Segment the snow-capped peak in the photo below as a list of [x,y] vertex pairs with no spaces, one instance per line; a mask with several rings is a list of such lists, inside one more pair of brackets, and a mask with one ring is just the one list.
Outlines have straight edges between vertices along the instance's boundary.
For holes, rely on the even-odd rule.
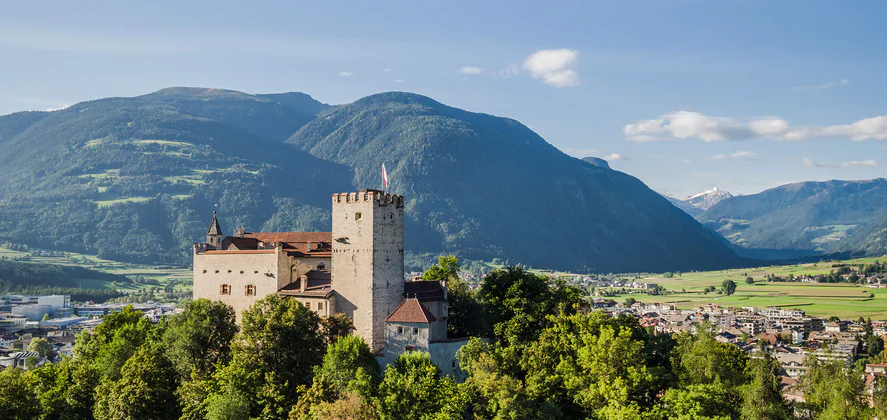
[[680,201],[684,202],[695,208],[702,210],[702,211],[707,210],[722,200],[733,197],[733,195],[726,191],[722,190],[717,187],[715,187],[688,197]]

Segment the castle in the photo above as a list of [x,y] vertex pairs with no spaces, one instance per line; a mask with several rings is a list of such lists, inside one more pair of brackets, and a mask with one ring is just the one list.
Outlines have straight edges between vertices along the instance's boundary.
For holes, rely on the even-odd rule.
[[457,377],[461,376],[455,354],[464,340],[447,340],[447,293],[445,284],[425,281],[404,281],[404,197],[375,190],[360,190],[360,192],[332,194],[332,232],[246,232],[240,229],[235,236],[224,236],[215,212],[207,234],[206,243],[194,243],[193,264],[193,297],[221,301],[234,307],[239,322],[242,311],[263,297],[273,293],[297,300],[322,317],[342,313],[352,320],[355,334],[363,338],[383,365],[390,363],[403,351],[426,350],[444,373]]

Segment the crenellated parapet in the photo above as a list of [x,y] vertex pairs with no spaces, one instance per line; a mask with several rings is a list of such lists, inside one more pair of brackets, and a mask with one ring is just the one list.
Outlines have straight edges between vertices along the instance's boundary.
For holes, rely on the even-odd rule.
[[379,190],[365,189],[361,189],[360,192],[350,192],[336,193],[332,194],[332,201],[334,205],[341,204],[352,204],[374,202],[379,205],[388,205],[393,204],[399,207],[404,207],[404,196],[387,193]]

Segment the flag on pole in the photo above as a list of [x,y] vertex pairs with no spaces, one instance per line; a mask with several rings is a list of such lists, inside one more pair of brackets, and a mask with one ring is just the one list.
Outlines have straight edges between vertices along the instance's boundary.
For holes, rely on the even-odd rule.
[[386,169],[384,163],[382,165],[383,191],[387,189],[388,185],[388,178]]

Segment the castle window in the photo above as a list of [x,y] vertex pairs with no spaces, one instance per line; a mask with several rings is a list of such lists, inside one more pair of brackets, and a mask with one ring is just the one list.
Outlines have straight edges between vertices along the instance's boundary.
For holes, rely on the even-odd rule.
[[244,274],[244,270],[243,272],[241,269],[240,274]]
[[259,273],[256,269],[256,271],[254,271],[254,274],[258,274]]
[[325,270],[326,266],[325,263],[321,262],[317,265],[317,269],[320,270]]
[[231,273],[233,271],[229,269],[229,270],[226,271],[229,273]]
[[310,302],[308,301],[305,302],[305,307],[309,309],[310,309]]
[[248,296],[254,296],[255,294],[255,285],[246,285],[245,288],[245,295]]
[[207,273],[207,269],[206,271],[205,269],[201,272],[206,273]]
[[356,212],[354,218],[356,220],[360,220],[362,216],[360,212]]
[[215,270],[215,273],[218,274],[219,272],[219,270]]
[[413,328],[413,335],[419,335],[419,328]]
[[324,310],[323,309],[323,302],[318,302],[317,305],[317,309],[320,311]]
[[220,294],[223,295],[230,295],[231,290],[230,285],[226,284],[222,284],[220,288]]

